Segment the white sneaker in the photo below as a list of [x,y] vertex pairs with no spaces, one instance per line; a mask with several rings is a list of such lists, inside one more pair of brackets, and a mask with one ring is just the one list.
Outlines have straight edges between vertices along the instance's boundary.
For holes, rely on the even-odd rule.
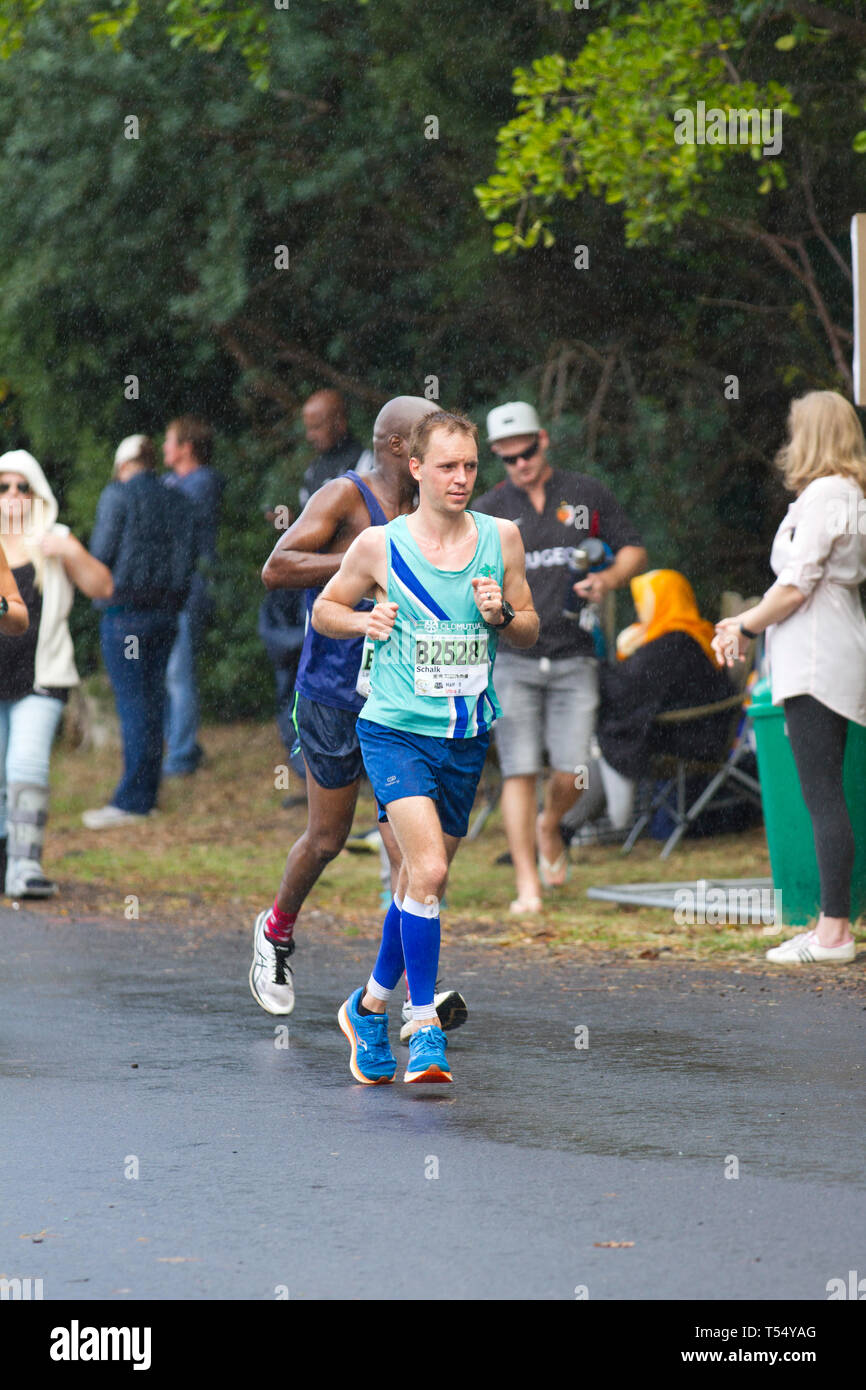
[[766,959],[772,963],[785,964],[795,964],[828,962],[845,963],[855,960],[856,949],[854,940],[832,948],[823,947],[818,941],[817,932],[814,928],[812,931],[802,933],[778,946],[767,951]]
[[273,944],[266,936],[264,930],[270,909],[261,912],[256,919],[254,926],[254,946],[253,961],[248,975],[252,995],[264,1010],[275,1015],[288,1015],[293,1011],[295,1002],[293,983],[293,973],[288,961],[295,948],[294,938],[285,946]]
[[84,812],[81,819],[88,829],[101,829],[130,824],[137,824],[147,818],[150,813],[131,813],[111,804]]
[[9,859],[5,879],[5,894],[13,898],[45,898],[55,895],[58,891],[58,885],[46,877],[38,860],[13,858]]
[[[439,1024],[443,1032],[451,1031],[465,1023],[468,1017],[468,1008],[462,995],[457,990],[445,990],[434,995],[434,1003],[439,1019]],[[402,1006],[402,1015],[403,1025],[400,1032],[400,1042],[408,1043],[414,1029],[411,1005],[407,999]]]

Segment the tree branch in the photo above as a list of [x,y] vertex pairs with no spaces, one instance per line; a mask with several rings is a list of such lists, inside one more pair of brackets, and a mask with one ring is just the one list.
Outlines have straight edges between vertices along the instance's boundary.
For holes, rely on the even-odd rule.
[[355,397],[379,408],[389,399],[388,395],[335,368],[309,350],[281,339],[277,334],[261,325],[245,320],[235,320],[233,328],[257,340],[271,349],[275,360],[288,361],[323,378],[339,389]]
[[619,349],[614,347],[605,360],[598,386],[586,418],[587,440],[587,455],[590,460],[594,459],[596,443],[602,408],[613,377],[618,355]]
[[[760,242],[779,263],[805,287],[824,328],[837,370],[853,393],[853,374],[842,352],[837,326],[833,322],[816,280],[808,253],[801,238],[792,238],[768,232],[755,224],[720,218],[721,224],[740,235],[744,235]],[[786,247],[796,252],[798,260],[791,256]]]
[[802,17],[815,26],[830,30],[835,33],[866,41],[866,23],[853,17],[823,6],[809,3],[801,3],[801,0],[788,0],[784,7],[784,11]]
[[272,377],[250,354],[227,326],[217,326],[214,331],[223,346],[245,371],[252,373],[254,378],[251,388],[256,395],[277,402],[293,415],[297,412],[298,401],[294,393],[277,379]]
[[814,231],[849,282],[854,283],[851,268],[828,236],[819,220],[815,206],[812,188],[806,163],[805,147],[804,146],[802,164],[802,181],[805,195],[807,212]]
[[758,314],[791,314],[791,305],[770,306],[753,304],[746,301],[698,295],[695,302],[707,305],[732,308]]

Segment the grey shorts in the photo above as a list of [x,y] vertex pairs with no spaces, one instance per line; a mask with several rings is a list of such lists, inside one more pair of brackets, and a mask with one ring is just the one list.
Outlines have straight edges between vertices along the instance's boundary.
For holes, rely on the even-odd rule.
[[543,770],[545,749],[552,769],[568,773],[590,762],[590,747],[599,699],[597,661],[589,657],[575,657],[558,660],[516,657],[499,651],[494,668],[494,686],[504,714],[494,725],[498,756],[503,777],[539,774]]

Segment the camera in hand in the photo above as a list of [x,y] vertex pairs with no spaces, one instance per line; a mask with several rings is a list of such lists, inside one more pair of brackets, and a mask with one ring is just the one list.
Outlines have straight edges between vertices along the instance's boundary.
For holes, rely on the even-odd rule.
[[585,607],[587,600],[574,592],[573,585],[585,578],[587,574],[607,568],[613,561],[613,553],[609,545],[598,537],[587,537],[579,546],[571,549],[568,562],[568,583],[561,615],[571,620],[579,620],[581,613]]

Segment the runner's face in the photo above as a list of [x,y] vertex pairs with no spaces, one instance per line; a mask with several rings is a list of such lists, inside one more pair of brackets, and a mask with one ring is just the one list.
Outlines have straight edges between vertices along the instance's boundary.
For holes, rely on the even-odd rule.
[[410,461],[411,472],[418,482],[422,500],[437,511],[455,515],[462,513],[467,507],[476,481],[478,461],[475,440],[461,432],[449,433],[442,429],[436,429],[431,436],[423,463],[416,459]]
[[514,485],[523,490],[529,490],[545,480],[548,474],[547,449],[549,438],[546,431],[542,430],[537,435],[533,434],[516,436],[496,441],[490,445],[492,452],[499,456],[512,459],[521,454],[521,450],[532,450],[537,441],[537,449],[530,458],[520,457],[504,466],[505,475]]

